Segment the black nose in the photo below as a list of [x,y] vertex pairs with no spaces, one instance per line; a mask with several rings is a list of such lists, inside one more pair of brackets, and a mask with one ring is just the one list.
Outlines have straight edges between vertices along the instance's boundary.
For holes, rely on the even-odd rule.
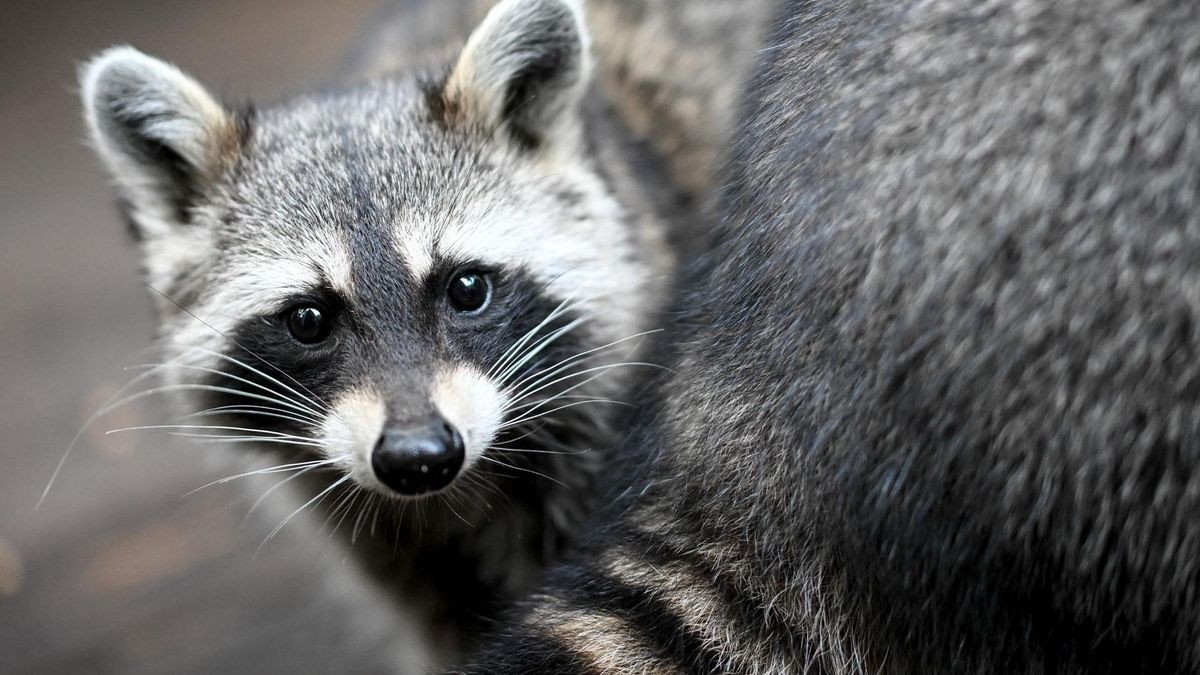
[[465,454],[463,439],[457,430],[438,416],[416,426],[385,430],[372,453],[372,467],[377,478],[390,488],[403,495],[413,496],[442,489],[452,482],[463,465]]

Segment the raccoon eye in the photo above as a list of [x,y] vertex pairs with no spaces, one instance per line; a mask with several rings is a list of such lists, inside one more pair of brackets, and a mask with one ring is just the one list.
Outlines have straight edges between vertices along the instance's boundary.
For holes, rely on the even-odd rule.
[[461,313],[477,313],[486,307],[490,299],[491,293],[491,285],[488,277],[483,274],[475,272],[458,273],[451,279],[447,288],[447,298],[452,308]]
[[312,305],[306,305],[292,309],[288,317],[288,327],[291,334],[297,341],[306,344],[314,344],[322,341],[327,338],[332,328],[332,323],[320,308]]

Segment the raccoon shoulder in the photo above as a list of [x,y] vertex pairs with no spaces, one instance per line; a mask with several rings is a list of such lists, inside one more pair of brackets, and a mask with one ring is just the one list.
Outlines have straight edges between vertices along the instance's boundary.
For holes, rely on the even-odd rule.
[[723,195],[724,224],[710,266],[695,278],[664,401],[666,425],[646,446],[661,449],[652,473],[627,492],[633,502],[583,546],[475,672],[749,672],[1192,673],[1200,670],[1199,558],[1200,458],[1197,273],[1200,250],[1200,111],[1195,75],[1200,69],[1200,5],[1182,0],[838,2],[791,1],[751,87]]

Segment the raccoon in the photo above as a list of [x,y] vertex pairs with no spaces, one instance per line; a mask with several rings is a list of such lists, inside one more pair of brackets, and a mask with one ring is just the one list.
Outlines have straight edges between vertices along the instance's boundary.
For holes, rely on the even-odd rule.
[[671,374],[660,387],[661,408],[628,443],[628,453],[653,457],[616,490],[622,497],[466,673],[1200,673],[1200,668],[1200,328],[1200,5],[1183,0],[937,0],[838,2],[786,2],[767,40],[736,137],[721,201],[724,219],[712,254],[688,274]]
[[151,391],[172,393],[189,414],[171,428],[267,450],[278,465],[267,470],[302,488],[301,510],[318,512],[352,543],[355,557],[406,606],[417,608],[440,661],[467,647],[471,627],[536,580],[544,563],[564,547],[589,509],[609,439],[647,364],[639,362],[641,336],[656,327],[675,264],[664,237],[675,207],[659,208],[669,189],[654,155],[634,139],[590,81],[594,67],[581,7],[571,0],[505,0],[490,11],[448,63],[330,89],[266,107],[229,107],[172,65],[123,46],[102,53],[82,69],[82,97],[93,144],[109,170],[143,251],[146,282],[156,293],[166,354],[160,370],[168,383]]

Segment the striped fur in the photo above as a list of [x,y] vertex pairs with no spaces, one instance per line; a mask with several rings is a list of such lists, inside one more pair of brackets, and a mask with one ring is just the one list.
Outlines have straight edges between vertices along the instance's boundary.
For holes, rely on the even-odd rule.
[[660,386],[661,407],[627,443],[631,472],[614,480],[615,505],[598,519],[587,542],[560,566],[467,673],[1195,673],[1200,667],[1200,318],[1200,5],[1184,0],[865,0],[854,3],[798,0],[785,3],[750,91],[722,197],[725,220],[714,253],[692,274],[671,374]]

